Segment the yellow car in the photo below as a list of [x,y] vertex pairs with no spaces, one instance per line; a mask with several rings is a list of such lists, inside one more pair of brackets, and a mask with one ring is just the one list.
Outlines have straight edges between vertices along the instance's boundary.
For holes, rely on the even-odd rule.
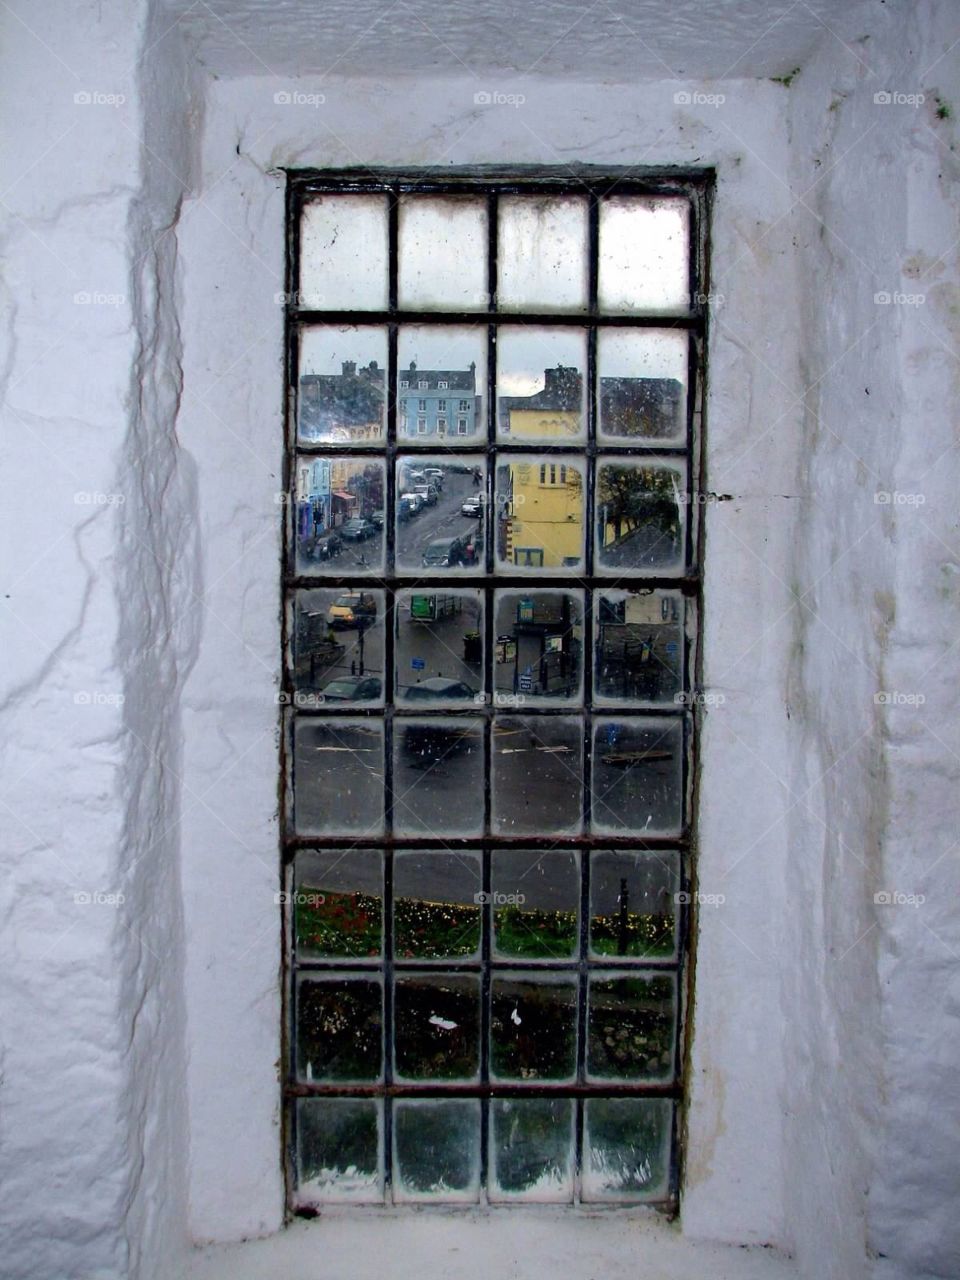
[[348,593],[338,597],[327,611],[327,620],[332,628],[354,628],[358,626],[358,621],[362,624],[372,623],[376,617],[377,611],[375,597],[366,593]]

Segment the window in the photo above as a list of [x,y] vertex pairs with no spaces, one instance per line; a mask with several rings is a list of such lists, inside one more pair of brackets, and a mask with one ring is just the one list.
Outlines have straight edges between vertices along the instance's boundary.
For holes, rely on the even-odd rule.
[[419,399],[418,404],[418,409],[422,412],[426,411],[427,407],[427,399]]
[[447,412],[447,401],[444,399],[439,399],[437,407],[439,412],[443,413]]
[[418,380],[418,389],[428,389],[429,385],[428,381],[424,380]]
[[[286,505],[283,843],[287,1030],[284,1085],[290,1200],[295,1212],[326,1203],[672,1203],[676,1201],[694,817],[691,807],[700,582],[696,501],[704,327],[704,182],[621,172],[591,183],[559,173],[513,179],[307,174],[292,177],[291,295],[324,298],[331,311],[288,312],[295,377],[322,380],[314,416],[288,422],[290,500]],[[473,378],[481,403],[460,399],[456,432],[442,441],[404,438],[405,418],[385,389],[416,365]],[[360,221],[379,239],[384,272],[340,258],[338,228]],[[316,233],[302,258],[296,231],[304,208]],[[350,350],[338,325],[351,310]]]
[[[447,381],[438,381],[438,389],[444,390],[448,388],[449,385]],[[441,402],[443,407],[447,406],[446,405],[446,401]]]
[[401,380],[400,385],[401,389],[409,389],[409,380]]

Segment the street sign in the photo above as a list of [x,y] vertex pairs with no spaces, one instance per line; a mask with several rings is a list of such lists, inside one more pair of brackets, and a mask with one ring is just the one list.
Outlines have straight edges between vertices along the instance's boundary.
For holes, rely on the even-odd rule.
[[425,667],[425,661],[421,658],[415,657],[411,659],[411,666],[413,670],[422,671]]
[[534,683],[532,675],[529,669],[519,675],[518,684],[519,692],[528,693],[533,691]]

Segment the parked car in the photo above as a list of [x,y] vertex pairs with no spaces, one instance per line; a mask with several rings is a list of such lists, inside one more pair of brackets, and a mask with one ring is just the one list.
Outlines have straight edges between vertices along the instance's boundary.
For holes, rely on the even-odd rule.
[[309,553],[314,560],[328,560],[340,553],[342,549],[342,540],[340,534],[336,531],[330,531],[318,537]]
[[332,680],[321,690],[325,702],[356,702],[380,700],[382,693],[382,682],[378,677],[364,676],[360,677],[343,677]]
[[427,505],[435,505],[439,495],[437,487],[433,483],[416,484],[413,489],[414,493],[422,495]]
[[373,512],[369,518],[377,530],[383,530],[385,519],[385,512],[381,509]]
[[474,495],[466,499],[461,506],[461,514],[465,516],[478,517],[482,515],[483,511],[483,499],[478,495]]
[[461,539],[457,537],[436,539],[427,544],[422,554],[422,567],[450,567],[464,564],[464,545]]
[[426,505],[426,500],[422,494],[413,492],[408,492],[401,495],[401,502],[406,503],[411,515],[418,514]]
[[438,490],[443,490],[444,473],[442,469],[438,467],[428,467],[424,469],[424,474],[428,483],[434,483]]
[[358,542],[367,540],[375,535],[377,531],[375,526],[370,520],[360,517],[354,517],[349,519],[341,526],[339,531],[342,538],[346,541]]
[[464,682],[456,680],[437,677],[428,679],[407,687],[403,693],[405,700],[418,702],[455,701],[467,700],[475,701],[479,691],[472,688]]
[[368,593],[345,593],[336,599],[327,611],[327,620],[332,628],[352,628],[358,626],[358,620],[373,622],[377,614],[376,598]]

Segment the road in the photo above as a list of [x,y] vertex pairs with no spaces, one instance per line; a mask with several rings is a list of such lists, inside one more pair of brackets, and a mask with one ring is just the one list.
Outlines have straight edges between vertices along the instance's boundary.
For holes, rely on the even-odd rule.
[[681,532],[670,534],[653,525],[643,525],[616,543],[601,550],[598,557],[599,563],[604,568],[638,569],[675,568],[680,567],[682,552]]
[[[396,545],[396,562],[398,572],[419,573],[422,569],[422,553],[427,544],[435,539],[465,535],[476,531],[480,522],[476,518],[463,516],[460,511],[464,499],[476,495],[480,490],[474,485],[472,474],[463,474],[439,463],[445,472],[443,488],[435,505],[422,508],[420,512],[398,526]],[[436,460],[425,460],[425,465],[434,465]]]

